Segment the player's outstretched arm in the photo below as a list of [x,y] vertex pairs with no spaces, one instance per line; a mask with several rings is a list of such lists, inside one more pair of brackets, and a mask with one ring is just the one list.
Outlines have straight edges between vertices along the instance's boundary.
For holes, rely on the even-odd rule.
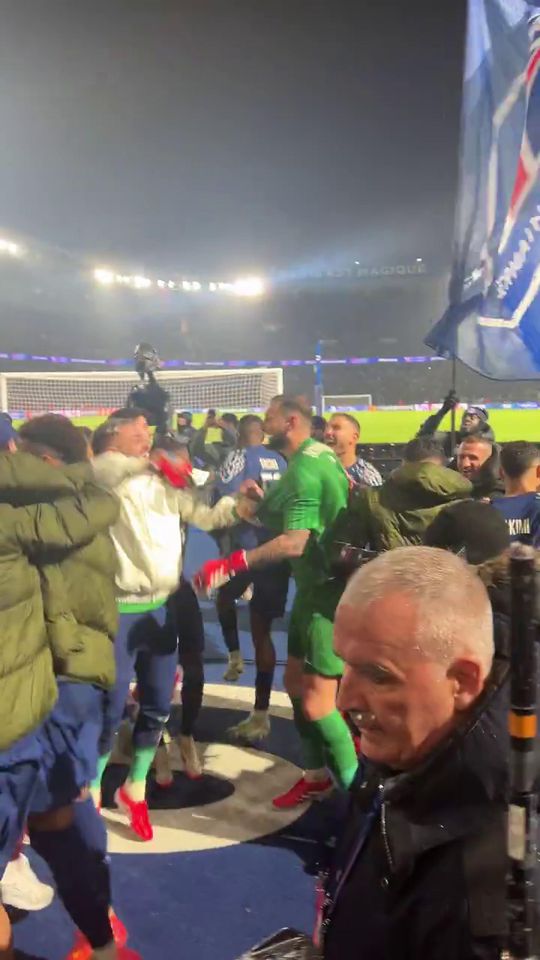
[[310,536],[310,530],[290,530],[261,546],[249,551],[240,550],[235,552],[228,557],[207,561],[195,575],[193,581],[195,588],[198,592],[205,593],[216,590],[235,576],[248,570],[255,566],[264,566],[286,560],[291,560],[302,556]]
[[214,506],[210,506],[202,501],[196,492],[191,490],[177,490],[177,500],[180,520],[184,523],[189,524],[205,531],[219,530],[232,526],[240,521],[236,508],[238,502],[235,498],[227,496],[220,499]]

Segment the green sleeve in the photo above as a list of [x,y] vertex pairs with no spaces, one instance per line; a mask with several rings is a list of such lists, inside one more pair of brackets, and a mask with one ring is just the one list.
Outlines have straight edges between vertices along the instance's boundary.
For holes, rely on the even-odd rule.
[[83,492],[71,497],[66,497],[53,504],[40,504],[21,508],[17,513],[15,528],[15,535],[25,551],[37,552],[43,563],[46,558],[42,556],[46,551],[75,549],[87,543],[100,532],[109,528],[117,520],[119,509],[118,501],[115,496],[99,487],[88,484]]
[[297,470],[295,481],[291,488],[291,492],[284,506],[284,520],[283,527],[284,531],[291,530],[318,530],[320,526],[321,484],[319,475],[316,471],[302,470]]

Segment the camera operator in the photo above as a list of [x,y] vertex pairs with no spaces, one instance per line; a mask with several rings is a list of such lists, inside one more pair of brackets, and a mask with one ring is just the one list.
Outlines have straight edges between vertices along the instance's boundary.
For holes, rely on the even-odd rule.
[[145,417],[149,426],[154,426],[158,435],[162,435],[168,432],[170,428],[170,398],[168,392],[159,385],[155,377],[155,371],[159,369],[160,363],[159,355],[153,346],[147,343],[141,343],[136,348],[134,357],[135,361],[135,368],[142,382],[130,391],[126,404],[127,408],[133,408],[144,411]]

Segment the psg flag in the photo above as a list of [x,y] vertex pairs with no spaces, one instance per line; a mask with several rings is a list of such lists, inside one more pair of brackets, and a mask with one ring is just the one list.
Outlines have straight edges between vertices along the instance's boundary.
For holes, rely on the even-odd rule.
[[460,185],[456,221],[456,231],[448,310],[425,340],[440,355],[457,357],[474,370],[499,380],[540,379],[540,4],[517,0],[469,0],[460,164]]

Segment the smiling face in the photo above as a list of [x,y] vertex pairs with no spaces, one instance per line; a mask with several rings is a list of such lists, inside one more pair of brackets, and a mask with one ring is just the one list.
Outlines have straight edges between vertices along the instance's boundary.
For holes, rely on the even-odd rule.
[[481,668],[471,657],[456,658],[443,662],[424,653],[417,643],[418,608],[415,600],[400,592],[390,592],[361,609],[343,601],[338,610],[335,623],[335,649],[345,662],[345,669],[338,696],[338,708],[347,712],[361,733],[362,754],[374,762],[396,770],[406,769],[417,764],[453,728],[463,710],[468,708],[482,687]]
[[143,415],[131,420],[120,421],[111,437],[108,449],[118,452],[130,457],[144,457],[148,455],[151,445],[151,436],[147,421]]
[[324,438],[326,444],[331,447],[339,458],[345,456],[354,454],[359,440],[359,427],[350,417],[337,414],[331,417],[326,427]]
[[480,440],[470,439],[462,442],[458,449],[457,460],[458,471],[468,480],[473,481],[492,454],[492,447],[488,442],[484,442]]

